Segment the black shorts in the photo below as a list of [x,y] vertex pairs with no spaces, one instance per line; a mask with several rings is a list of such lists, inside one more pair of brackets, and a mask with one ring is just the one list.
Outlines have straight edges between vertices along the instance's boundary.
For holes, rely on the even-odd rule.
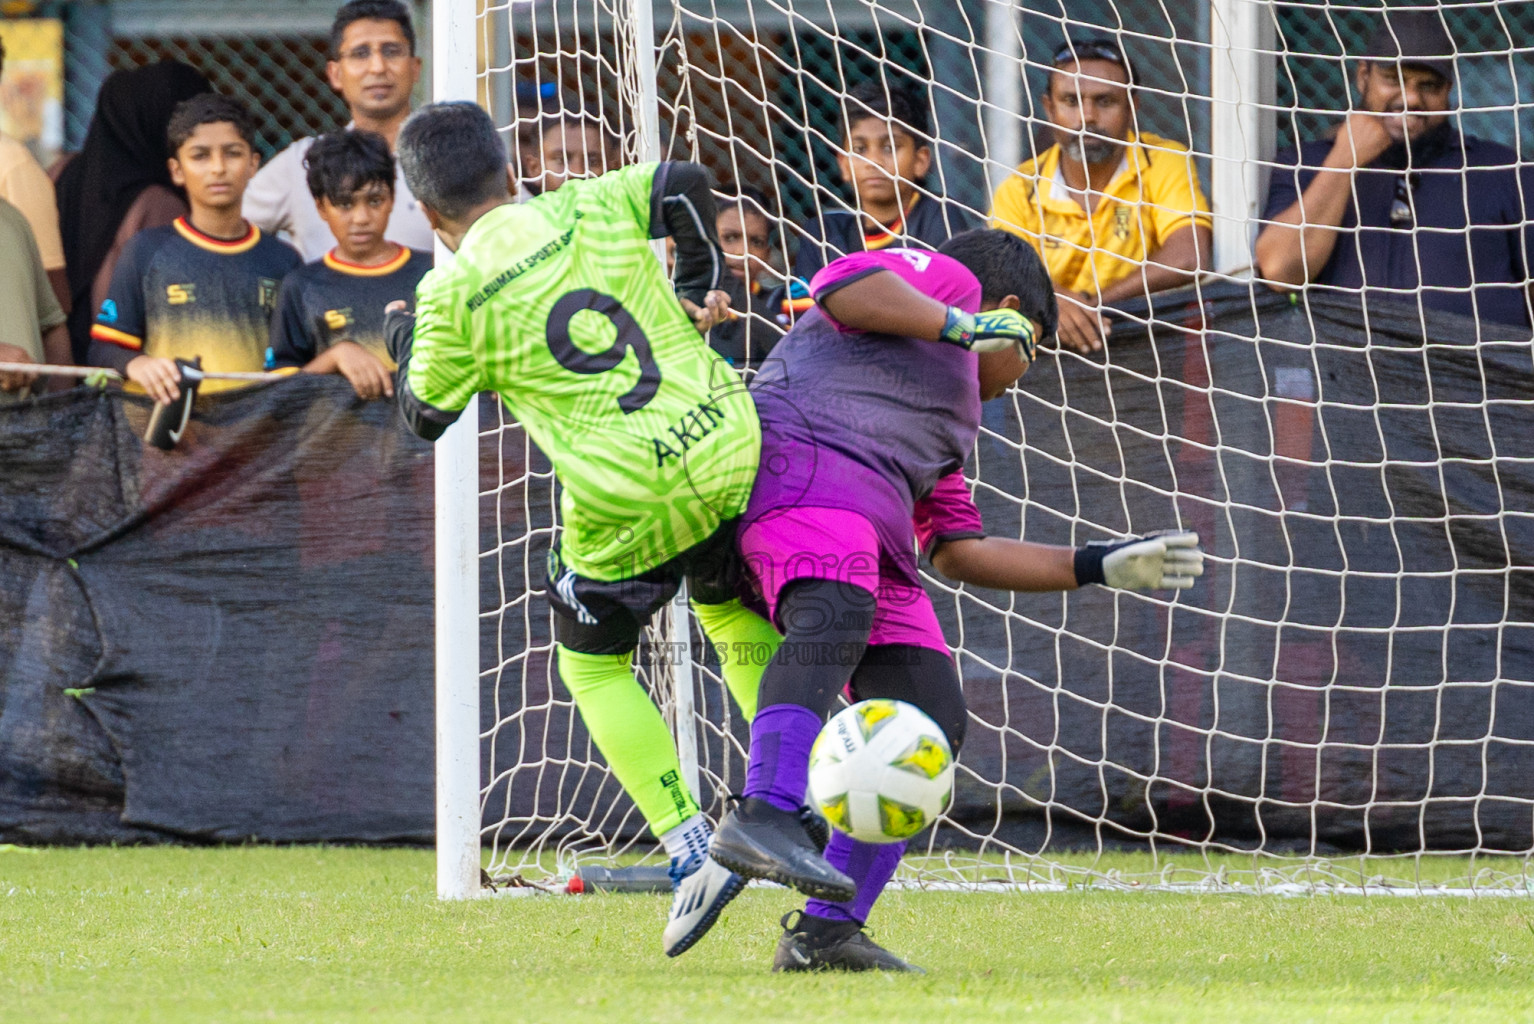
[[869,645],[848,686],[853,701],[877,698],[895,699],[912,704],[932,718],[945,734],[955,755],[959,752],[965,736],[968,714],[959,674],[953,658],[928,647],[901,644]]
[[724,521],[710,537],[669,561],[634,577],[613,581],[597,581],[580,576],[562,562],[557,541],[548,554],[547,585],[548,599],[554,611],[554,640],[571,651],[593,655],[629,653],[637,647],[641,632],[658,610],[675,597],[684,578],[688,583],[690,598],[702,604],[721,604],[738,597],[742,576],[736,536],[737,520]]

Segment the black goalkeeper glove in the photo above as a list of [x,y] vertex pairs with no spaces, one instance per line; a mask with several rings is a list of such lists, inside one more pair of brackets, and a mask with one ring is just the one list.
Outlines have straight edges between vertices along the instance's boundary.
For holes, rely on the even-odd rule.
[[1000,352],[1013,345],[1018,346],[1024,359],[1031,364],[1036,353],[1036,331],[1032,322],[1016,310],[1003,308],[972,314],[956,307],[949,307],[940,340],[979,353]]
[[386,350],[397,366],[406,366],[412,355],[415,314],[406,309],[388,308],[385,314],[384,338]]
[[1141,537],[1132,537],[1119,541],[1094,541],[1076,550],[1074,565],[1078,585],[1100,584],[1119,589],[1147,590],[1152,589],[1188,590],[1203,572],[1204,553],[1199,545],[1198,535],[1191,531],[1166,531]]

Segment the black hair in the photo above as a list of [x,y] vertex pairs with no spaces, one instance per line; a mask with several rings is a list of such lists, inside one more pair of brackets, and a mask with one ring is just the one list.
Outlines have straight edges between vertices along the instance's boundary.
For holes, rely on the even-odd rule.
[[337,12],[330,31],[330,41],[331,59],[336,60],[340,59],[340,49],[346,28],[357,21],[374,20],[394,21],[399,25],[413,56],[416,48],[416,38],[408,8],[399,0],[349,0]]
[[727,208],[738,206],[748,213],[754,213],[764,217],[771,222],[775,221],[774,207],[765,195],[757,188],[747,185],[726,184],[720,187],[715,193],[717,208],[721,211]]
[[538,132],[541,140],[557,127],[572,127],[583,130],[587,128],[596,128],[601,134],[605,144],[613,134],[609,130],[607,124],[599,114],[588,110],[555,110],[542,113],[538,119]]
[[349,201],[355,192],[371,184],[381,184],[393,193],[395,181],[395,160],[384,137],[369,131],[352,130],[335,132],[317,137],[306,152],[305,163],[309,190],[315,199],[325,198],[336,204]]
[[246,104],[225,95],[210,92],[194,96],[177,104],[172,112],[166,128],[166,137],[170,153],[174,157],[201,124],[230,123],[246,143],[254,149],[256,142],[256,121]]
[[929,106],[911,88],[871,78],[859,83],[848,92],[844,106],[844,131],[850,135],[853,125],[862,120],[874,117],[894,122],[893,127],[913,137],[918,147],[931,145],[931,115]]
[[981,284],[983,301],[996,304],[1009,295],[1016,295],[1020,301],[1020,313],[1041,325],[1043,335],[1038,341],[1041,345],[1053,342],[1058,322],[1058,307],[1052,281],[1037,251],[1020,237],[998,229],[976,229],[956,234],[939,246],[939,252],[956,260],[972,272]]
[[459,101],[428,104],[412,114],[401,128],[397,147],[400,163],[412,195],[448,220],[457,220],[477,205],[507,194],[507,148],[488,113],[472,102]]

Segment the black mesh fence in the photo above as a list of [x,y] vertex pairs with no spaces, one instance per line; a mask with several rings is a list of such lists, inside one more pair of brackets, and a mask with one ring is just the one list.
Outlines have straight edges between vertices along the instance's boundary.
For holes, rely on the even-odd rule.
[[162,453],[139,440],[149,414],[145,399],[80,391],[0,408],[0,703],[0,838],[25,841],[276,840],[426,841],[432,834],[432,702],[431,461],[429,448],[404,431],[390,405],[361,403],[339,377],[301,377],[205,400],[176,450]]

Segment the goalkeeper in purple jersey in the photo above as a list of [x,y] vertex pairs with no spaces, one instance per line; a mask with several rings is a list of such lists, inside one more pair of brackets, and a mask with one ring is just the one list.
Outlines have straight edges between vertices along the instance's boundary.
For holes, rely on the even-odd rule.
[[870,845],[836,834],[821,856],[801,816],[811,746],[838,696],[907,700],[942,727],[956,753],[963,741],[967,714],[958,673],[917,570],[917,544],[944,576],[985,587],[1023,591],[1060,591],[1092,583],[1135,589],[1190,587],[1203,568],[1197,535],[1184,531],[1069,548],[987,536],[960,470],[978,435],[982,400],[999,396],[1028,369],[1038,344],[1053,338],[1057,310],[1050,279],[1033,248],[1008,233],[983,229],[957,235],[934,252],[898,249],[847,256],[828,265],[810,284],[817,306],[779,344],[751,385],[764,433],[760,468],[738,538],[755,589],[785,639],[762,673],[744,796],[721,824],[711,846],[712,859],[742,876],[772,879],[812,896],[803,913],[786,915],[773,969],[920,970],[872,942],[862,930],[871,907],[895,871],[906,844]]

